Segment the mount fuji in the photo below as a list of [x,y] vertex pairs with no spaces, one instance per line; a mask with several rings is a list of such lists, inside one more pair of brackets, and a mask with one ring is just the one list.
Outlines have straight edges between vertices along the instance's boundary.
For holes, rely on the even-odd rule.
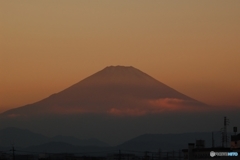
[[[28,129],[34,132],[53,137],[57,135],[72,136],[82,139],[96,138],[109,144],[118,144],[137,136],[148,133],[176,133],[196,131],[211,131],[214,126],[218,123],[218,119],[213,119],[213,114],[208,114],[211,112],[205,112],[209,106],[188,96],[183,94],[155,79],[143,72],[133,67],[117,66],[110,66],[103,69],[58,93],[52,95],[37,102],[6,111],[0,114],[0,128],[11,127],[15,127],[24,129]],[[223,113],[219,113],[221,118]],[[207,126],[202,124],[208,124]]]
[[38,102],[7,111],[1,114],[1,116],[8,117],[21,117],[37,116],[53,114],[79,114],[90,113],[103,114],[131,116],[139,116],[149,114],[155,114],[168,111],[193,110],[208,106],[203,103],[196,100],[185,95],[162,83],[143,72],[133,67],[117,66],[109,66],[60,92],[52,95]]

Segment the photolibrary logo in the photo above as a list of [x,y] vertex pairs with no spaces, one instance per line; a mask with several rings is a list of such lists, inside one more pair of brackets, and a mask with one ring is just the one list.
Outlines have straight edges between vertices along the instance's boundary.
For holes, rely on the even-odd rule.
[[238,152],[217,152],[211,151],[210,154],[211,157],[220,156],[238,156]]

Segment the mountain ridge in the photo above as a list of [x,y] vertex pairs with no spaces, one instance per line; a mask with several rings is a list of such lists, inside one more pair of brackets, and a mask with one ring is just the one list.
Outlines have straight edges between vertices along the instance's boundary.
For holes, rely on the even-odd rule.
[[[170,133],[166,134],[160,133],[153,134],[149,133],[140,135],[133,138],[131,138],[120,144],[112,146],[106,145],[98,140],[95,139],[91,142],[87,144],[79,143],[78,141],[86,142],[89,140],[80,140],[74,137],[70,136],[58,136],[50,137],[44,136],[38,133],[32,132],[26,129],[15,128],[11,127],[11,128],[0,129],[0,142],[2,148],[8,148],[14,146],[18,148],[24,148],[28,151],[45,152],[78,152],[82,151],[91,152],[93,148],[95,151],[108,150],[120,150],[145,151],[157,151],[160,149],[167,151],[177,150],[181,149],[186,148],[188,143],[195,143],[195,141],[200,139],[205,141],[206,147],[211,147],[212,137],[212,132],[196,132],[174,133]],[[218,130],[214,132],[215,145],[220,147],[221,143],[221,134]],[[14,139],[15,137],[15,143],[6,143],[6,141]],[[95,144],[91,143],[95,140]],[[5,132],[5,137],[3,132]]]

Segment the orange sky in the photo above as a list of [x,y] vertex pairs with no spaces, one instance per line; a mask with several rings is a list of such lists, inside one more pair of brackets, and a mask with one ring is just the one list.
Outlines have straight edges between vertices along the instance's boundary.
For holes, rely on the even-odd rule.
[[187,95],[210,105],[240,105],[240,44],[240,1],[236,0],[228,1],[223,0],[199,1],[188,0],[184,1],[175,0],[169,1],[121,0],[116,1],[108,0],[97,1],[63,0],[39,1],[23,0],[21,1],[0,1],[0,89],[0,112],[8,109],[37,101],[57,92],[110,65],[122,65],[133,66],[139,69],[166,84]]

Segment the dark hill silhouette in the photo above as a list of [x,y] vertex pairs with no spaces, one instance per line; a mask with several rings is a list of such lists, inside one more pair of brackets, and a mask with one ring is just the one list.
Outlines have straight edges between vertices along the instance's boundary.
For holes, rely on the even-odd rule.
[[38,102],[7,111],[1,114],[1,116],[8,117],[16,117],[20,116],[24,117],[35,116],[39,116],[49,114],[71,114],[94,113],[125,115],[142,115],[150,113],[157,113],[174,109],[180,110],[185,107],[201,107],[206,105],[183,94],[171,88],[139,70],[133,67],[114,66],[110,66],[92,75],[68,88]]
[[77,138],[70,136],[62,136],[60,135],[52,137],[48,137],[41,134],[35,133],[30,131],[26,129],[21,129],[13,127],[8,127],[10,128],[5,128],[0,130],[0,146],[5,147],[10,147],[13,145],[16,147],[27,147],[35,145],[39,145],[52,142],[58,142],[67,143],[72,145],[85,146],[92,146],[105,147],[109,145],[107,144],[94,138],[90,139],[85,139],[81,140]]
[[74,145],[63,142],[48,142],[50,143],[45,143],[40,145],[32,146],[26,148],[27,151],[36,152],[40,152],[47,153],[45,152],[56,153],[72,153],[77,152],[79,151],[78,147],[77,147]]
[[95,156],[105,156],[109,153],[113,153],[116,152],[113,147],[107,147],[89,146],[81,146],[73,145],[68,143],[60,142],[51,142],[43,144],[32,146],[25,148],[25,150],[32,152],[52,153],[63,153],[61,154],[72,153],[77,154],[83,156],[90,156],[88,155]]
[[105,147],[109,146],[108,144],[97,139],[93,138],[89,139],[85,139],[81,140],[72,136],[67,136],[57,135],[59,136],[55,136],[49,139],[49,141],[56,142],[63,142],[68,143],[73,145],[84,146],[92,146]]
[[[177,151],[188,147],[188,143],[195,143],[197,139],[198,140],[204,140],[205,142],[205,147],[212,147],[212,133],[210,132],[194,132],[190,133],[172,134],[144,134],[129,140],[120,145],[116,146],[120,149],[132,150],[139,151],[146,151],[148,150],[157,152],[160,148],[163,151],[170,151],[174,150]],[[219,132],[214,132],[215,146],[215,147],[219,147],[221,144],[221,133]]]
[[[131,139],[121,144],[116,146],[98,145],[94,145],[93,141],[98,142],[98,140],[92,140],[92,146],[91,143],[82,145],[79,139],[72,137],[62,136],[58,136],[51,138],[35,133],[25,130],[14,128],[7,128],[0,131],[0,141],[2,150],[10,150],[13,144],[5,144],[4,140],[15,139],[14,147],[20,148],[16,150],[24,150],[29,152],[66,153],[80,153],[84,154],[91,153],[105,153],[117,152],[120,150],[128,150],[142,152],[148,151],[152,151],[156,152],[160,149],[163,151],[177,151],[187,147],[188,143],[194,143],[198,140],[205,140],[205,147],[211,147],[212,137],[212,132],[198,132],[175,134],[144,134]],[[221,131],[215,131],[214,134],[215,143],[215,147],[221,146]],[[3,132],[8,134],[11,136],[4,136]],[[232,135],[232,133],[228,133],[228,135]],[[14,130],[16,132],[13,134]]]
[[48,142],[48,140],[49,138],[40,134],[36,133],[34,133],[26,129],[21,129],[13,127],[8,127],[10,128],[5,128],[0,130],[0,142],[1,146],[8,147],[14,145],[17,147],[26,147],[31,145],[40,144]]

